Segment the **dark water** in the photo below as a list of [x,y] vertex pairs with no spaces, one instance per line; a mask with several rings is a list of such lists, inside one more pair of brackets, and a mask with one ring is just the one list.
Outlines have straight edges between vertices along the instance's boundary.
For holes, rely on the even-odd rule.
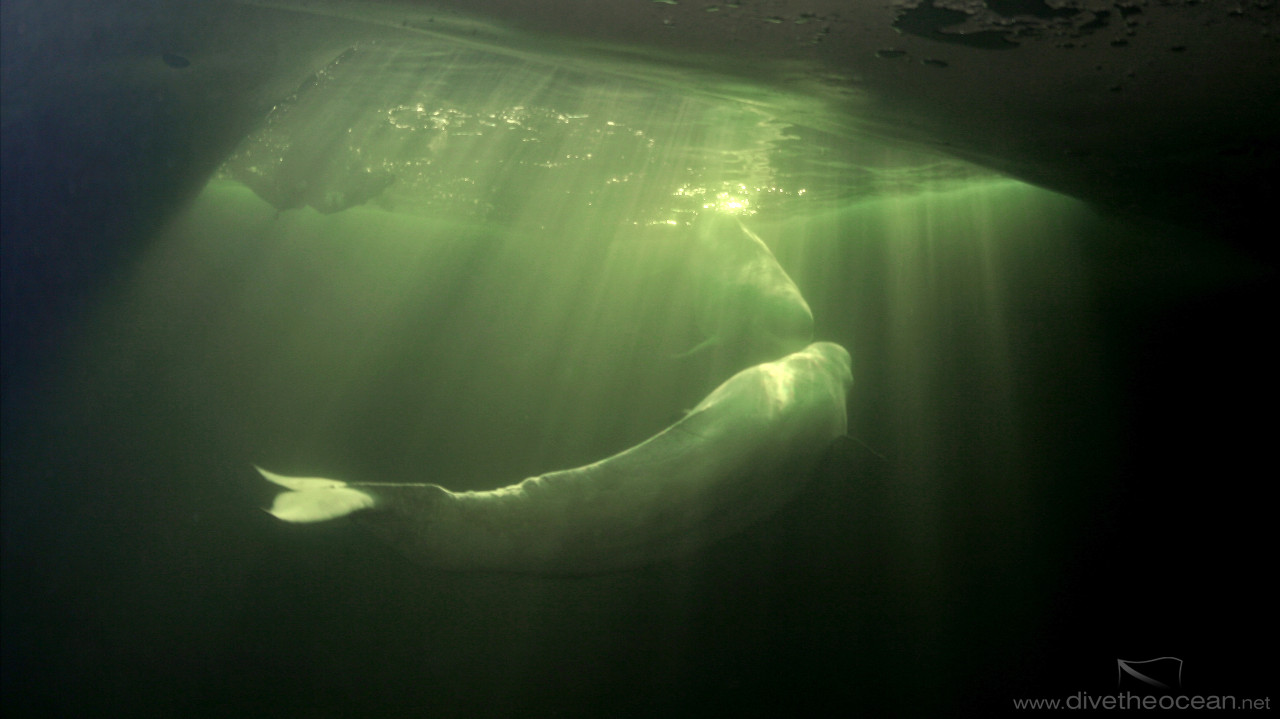
[[[378,46],[360,57],[395,87],[378,90],[336,70],[253,134],[203,192],[98,289],[60,353],[14,380],[22,403],[6,397],[4,443],[4,706],[25,715],[478,716],[774,716],[821,710],[923,716],[1005,713],[1014,699],[1115,692],[1117,659],[1183,658],[1188,693],[1260,696],[1270,618],[1267,465],[1272,400],[1273,274],[1204,237],[1104,218],[1080,203],[951,162],[851,142],[772,120],[759,106],[581,74],[497,71],[459,50],[426,81],[403,66],[406,49]],[[842,343],[855,357],[849,438],[836,442],[797,500],[763,523],[694,557],[629,572],[574,578],[449,574],[419,568],[348,523],[288,527],[259,510],[273,495],[251,468],[382,481],[434,481],[456,489],[485,489],[608,456],[662,429],[725,377],[713,358],[674,359],[699,340],[679,244],[664,232],[708,204],[736,209],[773,250],[812,306],[818,338]],[[274,207],[233,178],[236,158],[277,150],[307,133],[322,137],[325,182],[371,168],[396,173],[397,181],[365,202],[332,214]],[[332,139],[368,122],[368,142]],[[296,117],[336,101],[315,125]],[[537,76],[537,92],[507,100]]]

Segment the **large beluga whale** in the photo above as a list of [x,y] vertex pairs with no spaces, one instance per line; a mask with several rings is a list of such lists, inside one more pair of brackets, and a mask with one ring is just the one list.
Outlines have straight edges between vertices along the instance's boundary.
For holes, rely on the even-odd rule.
[[432,567],[453,570],[578,574],[631,568],[685,554],[738,531],[778,509],[797,493],[827,446],[847,429],[846,396],[853,382],[849,352],[837,344],[819,341],[781,359],[744,369],[715,389],[682,419],[642,443],[584,467],[547,473],[491,491],[452,492],[437,484],[380,483],[283,476],[259,468],[265,478],[285,488],[268,512],[288,522],[318,522],[349,515],[415,560]]
[[705,339],[683,355],[696,354],[712,348],[727,350],[755,362],[801,350],[811,341],[813,332],[813,313],[796,285],[761,238],[747,228],[738,217],[714,212],[701,217],[693,224],[688,266],[697,285],[696,322]]

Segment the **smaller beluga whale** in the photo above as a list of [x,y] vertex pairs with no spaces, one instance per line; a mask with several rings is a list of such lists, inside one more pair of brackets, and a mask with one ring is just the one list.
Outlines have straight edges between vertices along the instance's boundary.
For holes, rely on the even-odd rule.
[[565,574],[581,574],[628,569],[686,554],[739,531],[779,509],[799,491],[828,445],[847,430],[846,398],[853,381],[850,354],[838,344],[819,341],[775,361],[743,369],[719,386],[679,421],[637,445],[587,466],[544,474],[490,491],[452,492],[437,484],[350,482],[314,477],[287,477],[259,468],[262,476],[284,489],[267,512],[287,522],[321,522],[348,515],[421,564],[446,570]]
[[748,364],[798,351],[810,343],[813,333],[813,315],[801,292],[762,239],[750,230],[738,217],[714,212],[698,218],[691,227],[688,268],[696,286],[697,299],[695,321],[704,338],[699,344],[677,357],[685,357],[713,350],[742,356]]

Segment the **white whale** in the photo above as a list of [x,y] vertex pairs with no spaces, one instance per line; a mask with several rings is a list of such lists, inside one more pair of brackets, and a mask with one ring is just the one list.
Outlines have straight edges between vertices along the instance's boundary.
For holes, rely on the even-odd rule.
[[810,343],[813,332],[813,315],[802,294],[765,243],[736,217],[711,212],[693,224],[689,267],[699,289],[695,320],[706,339],[681,356],[692,355],[713,347],[739,352],[752,363],[798,351]]
[[349,482],[320,478],[285,477],[258,468],[265,478],[289,490],[277,496],[269,513],[288,522],[317,522],[349,514],[414,559],[429,566],[452,570],[561,573],[586,573],[631,568],[685,553],[734,533],[778,509],[798,492],[829,442],[846,432],[846,396],[853,382],[849,352],[835,343],[818,342],[779,360],[744,369],[719,386],[680,421],[638,445],[587,466],[544,474],[492,491],[452,492],[438,485]]

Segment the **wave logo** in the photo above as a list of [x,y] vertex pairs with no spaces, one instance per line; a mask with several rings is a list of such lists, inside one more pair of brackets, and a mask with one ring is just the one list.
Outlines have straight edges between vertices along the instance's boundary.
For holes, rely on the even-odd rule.
[[1158,689],[1171,690],[1181,687],[1182,660],[1175,657],[1160,657],[1141,661],[1117,659],[1118,675],[1118,687],[1122,689],[1154,687]]

